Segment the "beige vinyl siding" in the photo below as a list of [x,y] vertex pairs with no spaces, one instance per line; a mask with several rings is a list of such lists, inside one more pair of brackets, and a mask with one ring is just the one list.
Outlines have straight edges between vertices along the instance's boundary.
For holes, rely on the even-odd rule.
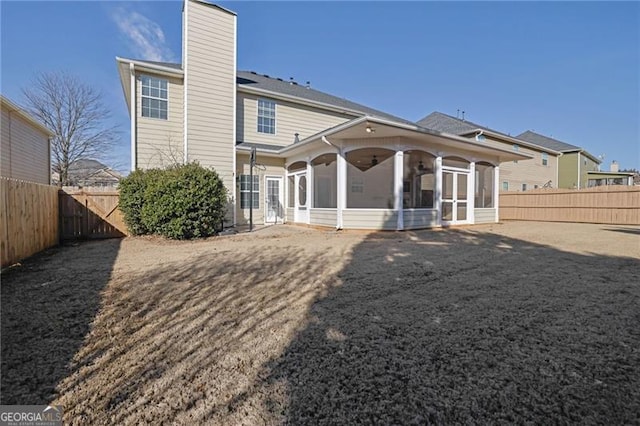
[[[300,140],[354,118],[354,116],[332,112],[307,106],[256,95],[239,92],[237,100],[237,122],[236,137],[238,141],[268,144],[282,146],[291,145],[294,141],[295,133],[299,133]],[[258,133],[257,128],[258,98],[276,102],[276,134]]]
[[478,224],[485,223],[494,223],[496,220],[496,213],[495,209],[491,208],[475,208],[474,211],[474,223]]
[[315,225],[333,227],[337,226],[337,209],[321,209],[313,208],[309,210],[310,216],[310,224]]
[[[500,188],[502,188],[502,183],[506,181],[509,183],[509,191],[521,191],[523,182],[527,184],[527,189],[534,189],[535,185],[541,188],[548,182],[551,181],[551,186],[555,188],[558,184],[557,177],[558,158],[556,154],[547,153],[548,163],[546,166],[542,165],[542,151],[519,145],[518,152],[526,154],[533,155],[532,159],[518,161],[517,163],[512,161],[504,162],[500,164]],[[485,141],[480,143],[490,146],[505,149],[513,149],[514,144],[501,141],[486,137]]]
[[[184,124],[184,88],[182,79],[153,74],[146,72],[136,76],[136,111],[137,119],[136,148],[137,167],[142,169],[161,168],[176,164],[182,164],[184,160],[183,150],[184,146],[183,132]],[[167,80],[168,97],[167,120],[155,118],[142,117],[142,104],[140,75],[144,75]]]
[[[285,221],[288,222],[293,222],[294,220],[294,208],[286,208],[285,213],[286,214]],[[286,195],[285,196],[286,198]]]
[[1,147],[1,175],[5,177],[43,184],[49,184],[51,174],[50,165],[49,136],[30,122],[19,116],[16,112],[10,111],[3,106],[1,122],[2,127],[1,136],[2,140]]
[[385,230],[397,230],[397,212],[393,210],[381,209],[345,209],[343,212],[343,227],[346,229],[362,229]]
[[[264,223],[265,202],[266,194],[266,177],[282,177],[282,198],[279,202],[286,207],[285,175],[286,175],[284,159],[265,157],[261,157],[259,153],[257,156],[257,163],[259,167],[254,168],[253,174],[259,176],[259,206],[253,210],[253,218],[254,224],[260,224]],[[239,182],[236,178],[236,198],[237,220],[237,224],[249,224],[249,209],[241,209],[240,204],[240,187]],[[250,173],[249,162],[249,155],[244,153],[238,153],[236,163],[236,176],[243,174],[247,175]]]
[[403,219],[404,229],[408,230],[412,229],[416,229],[427,228],[437,226],[437,210],[433,209],[405,209],[403,212]]
[[189,161],[198,160],[202,166],[214,168],[222,179],[230,194],[232,194],[234,182],[234,148],[235,144],[234,129],[235,112],[234,107],[236,89],[235,82],[236,16],[213,6],[189,0],[185,3],[185,60],[184,64],[185,78],[186,129],[187,156]]

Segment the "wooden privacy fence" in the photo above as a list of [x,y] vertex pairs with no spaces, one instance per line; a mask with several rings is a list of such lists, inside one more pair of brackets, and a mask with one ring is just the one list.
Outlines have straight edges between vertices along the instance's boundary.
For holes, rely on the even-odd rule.
[[0,178],[2,197],[2,205],[0,209],[0,221],[2,225],[1,240],[1,261],[2,267],[9,265],[59,243],[58,198],[58,187],[4,178]]
[[567,189],[543,189],[521,192],[501,192],[499,202],[499,215],[501,220],[519,220],[590,223],[633,225],[640,225],[640,186],[601,186],[577,190]]
[[119,193],[113,190],[109,191],[88,188],[80,189],[65,189],[59,193],[61,236],[62,240],[86,238],[94,239],[99,238],[115,238],[127,235],[127,228],[119,207]]

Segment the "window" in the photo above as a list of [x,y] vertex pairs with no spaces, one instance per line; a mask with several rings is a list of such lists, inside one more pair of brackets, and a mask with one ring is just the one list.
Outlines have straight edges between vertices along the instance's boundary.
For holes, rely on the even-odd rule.
[[542,153],[542,164],[543,166],[547,166],[548,164],[548,154],[546,153]]
[[167,80],[146,76],[141,76],[142,104],[142,116],[147,117],[167,120],[168,100]]
[[[251,179],[251,175],[239,175],[240,191],[240,208],[245,209],[250,209],[251,184],[250,186]],[[257,175],[253,175],[253,209],[259,208],[259,178]]]
[[503,181],[502,184],[502,190],[504,191],[508,191],[509,189],[509,185],[508,181]]
[[524,183],[522,185],[522,191],[526,191],[527,189],[527,185],[528,184]]
[[[519,145],[515,144],[513,146],[513,151],[518,152],[519,150]],[[515,160],[512,162],[517,163],[518,163],[518,160]]]
[[276,106],[275,102],[261,99],[258,99],[258,105],[257,128],[258,133],[275,134],[276,132],[276,117],[275,112]]

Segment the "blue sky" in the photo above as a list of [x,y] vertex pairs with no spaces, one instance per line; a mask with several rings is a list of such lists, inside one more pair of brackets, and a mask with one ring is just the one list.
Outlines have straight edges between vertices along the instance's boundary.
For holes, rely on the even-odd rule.
[[[596,156],[605,154],[604,171],[614,159],[624,168],[640,168],[640,3],[633,2],[247,2],[219,2],[238,14],[238,68],[302,82],[310,81],[314,88],[415,121],[435,110],[455,115],[457,109],[465,110],[468,120],[514,135],[529,129],[583,147]],[[129,118],[115,63],[115,56],[172,61],[181,60],[181,1],[98,2],[33,2],[1,1],[1,93],[21,104],[21,88],[28,85],[37,72],[65,70],[101,90],[112,113],[111,121],[121,127],[122,141],[112,154],[110,163],[123,170],[129,167]]]

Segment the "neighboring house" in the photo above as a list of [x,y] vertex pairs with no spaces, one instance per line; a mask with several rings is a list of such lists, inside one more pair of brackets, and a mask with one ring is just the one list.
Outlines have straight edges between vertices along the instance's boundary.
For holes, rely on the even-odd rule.
[[[122,178],[121,174],[96,160],[90,159],[79,159],[70,164],[68,170],[68,177],[70,186],[89,187],[116,187]],[[52,175],[52,182],[56,184],[59,183],[59,174],[54,172]]]
[[51,169],[50,154],[50,138],[54,135],[50,130],[10,100],[0,94],[1,106],[1,125],[0,140],[1,149],[0,176],[43,184],[50,184]]
[[[429,129],[398,117],[296,83],[256,73],[236,70],[236,13],[199,0],[185,0],[183,10],[183,56],[180,64],[116,58],[122,84],[131,119],[131,146],[132,168],[160,167],[176,163],[195,161],[218,172],[231,195],[226,226],[247,223],[250,203],[254,206],[254,218],[257,223],[280,223],[284,221],[340,228],[409,229],[467,223],[494,222],[498,220],[500,163],[526,160],[533,157],[526,152]],[[257,166],[251,181],[249,161],[252,149],[257,151]]]
[[634,185],[636,172],[628,172],[620,171],[618,163],[616,161],[612,161],[609,171],[587,171],[588,177],[587,186],[589,187],[609,185],[623,185],[630,186]]
[[[558,187],[563,188],[585,188],[589,186],[595,186],[595,184],[590,184],[588,180],[599,181],[603,176],[598,177],[597,173],[603,173],[599,171],[601,160],[580,147],[546,136],[528,130],[517,136],[519,138],[538,145],[547,147],[550,149],[555,149],[561,153],[559,160],[559,182]],[[622,177],[620,174],[615,177]]]
[[494,147],[499,147],[530,155],[533,159],[522,161],[516,160],[502,164],[500,168],[500,190],[507,191],[522,191],[544,187],[551,188],[558,187],[558,159],[561,154],[559,150],[532,143],[519,137],[514,137],[464,119],[458,118],[439,112],[433,112],[417,122],[421,126],[443,132],[454,134],[474,140],[476,143]]

